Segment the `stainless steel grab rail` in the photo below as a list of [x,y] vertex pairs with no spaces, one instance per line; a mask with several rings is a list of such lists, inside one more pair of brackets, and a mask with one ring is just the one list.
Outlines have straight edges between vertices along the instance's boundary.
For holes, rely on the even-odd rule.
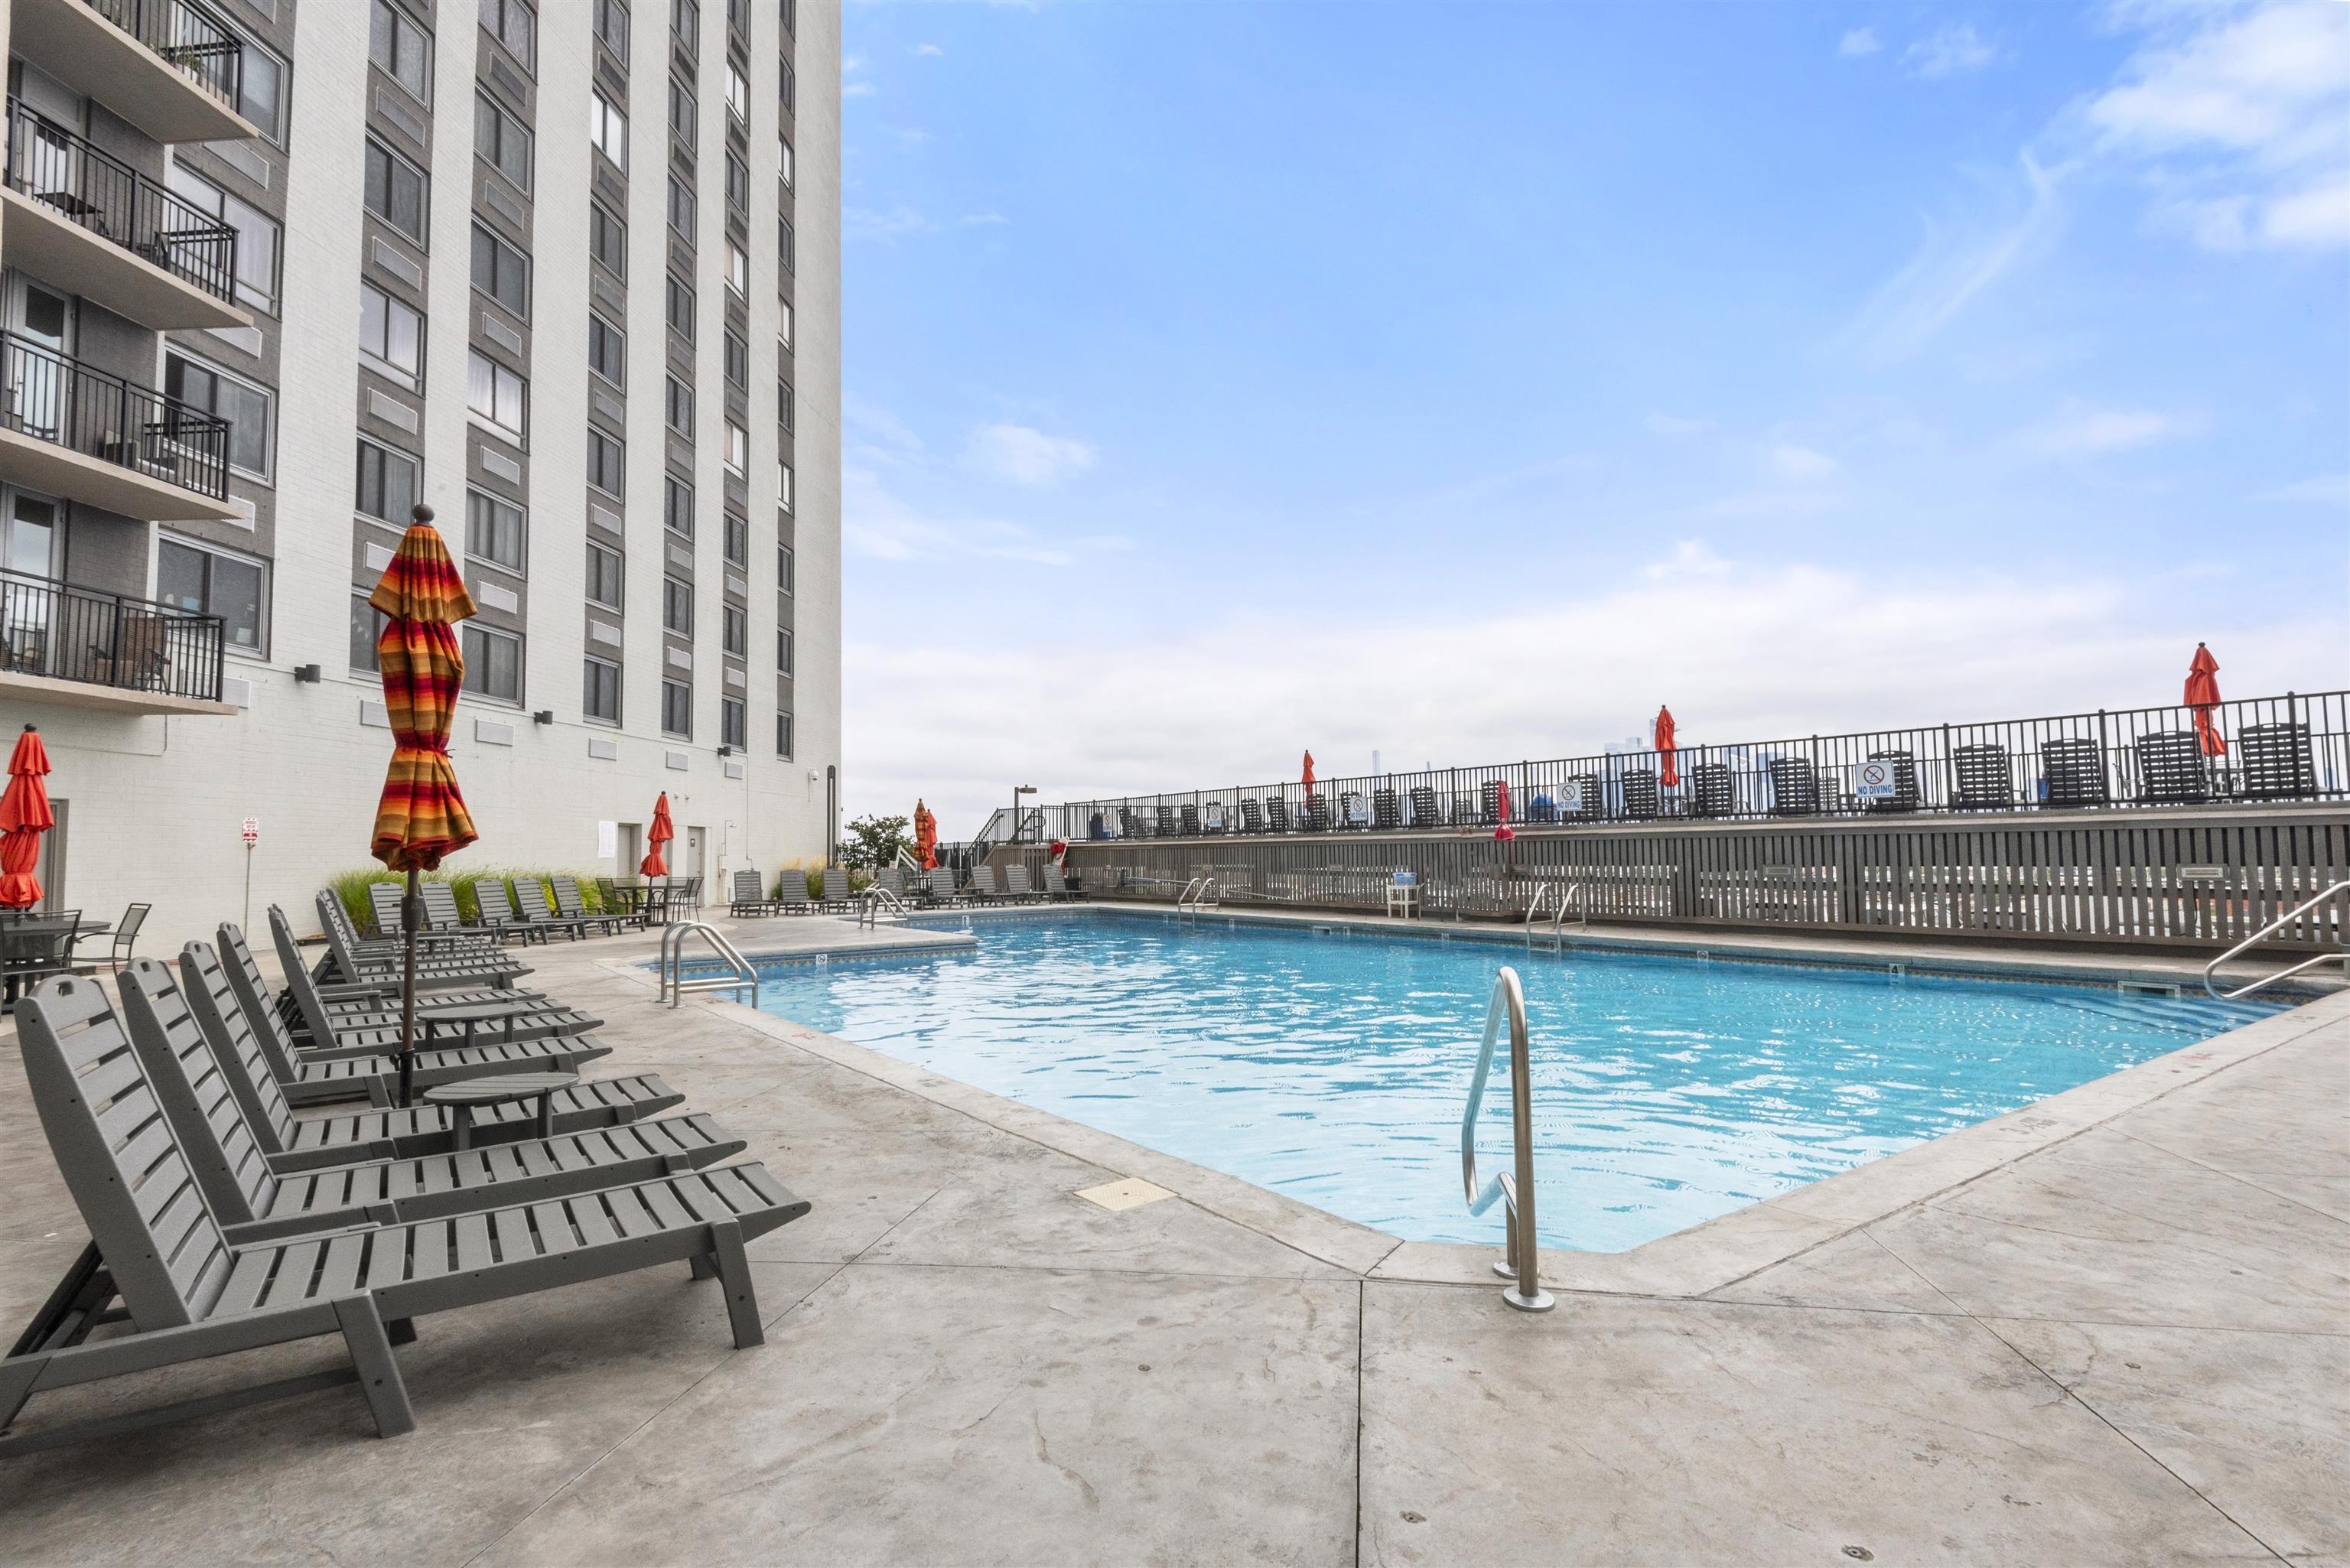
[[[686,992],[733,991],[736,1001],[754,1004],[758,980],[755,969],[723,934],[707,922],[679,921],[664,929],[660,953],[660,976],[661,994],[674,1009]],[[686,937],[697,932],[729,966],[729,975],[690,980],[684,975],[682,950]]]
[[895,894],[877,884],[867,888],[859,898],[858,926],[879,928],[885,908],[893,922],[902,924],[906,922],[909,913],[908,906]]
[[1196,876],[1188,881],[1177,902],[1177,912],[1199,912],[1205,909],[1220,907],[1221,882],[1211,875]]
[[1587,916],[1583,909],[1580,882],[1560,884],[1544,882],[1540,884],[1528,907],[1523,924],[1526,942],[1531,946],[1536,921],[1547,901],[1555,906],[1550,929],[1555,947],[1562,947],[1565,926],[1571,905],[1577,926],[1587,926]]
[[2207,992],[2216,999],[2233,1001],[2323,963],[2339,961],[2345,965],[2345,981],[2350,981],[2350,949],[2322,953],[2233,991],[2221,992],[2215,984],[2215,971],[2220,965],[2240,955],[2324,901],[2350,888],[2350,879],[2334,883],[2208,962],[2203,971],[2203,979]]
[[[1484,1213],[1498,1196],[1508,1203],[1505,1260],[1493,1265],[1497,1273],[1516,1282],[1503,1293],[1506,1303],[1524,1312],[1544,1312],[1555,1305],[1554,1297],[1539,1288],[1527,1023],[1522,985],[1515,970],[1505,966],[1498,971],[1492,992],[1480,1053],[1464,1113],[1461,1130],[1461,1158],[1464,1195],[1471,1215]],[[1514,1168],[1480,1185],[1474,1135],[1501,1026],[1505,1017],[1509,1026]]]

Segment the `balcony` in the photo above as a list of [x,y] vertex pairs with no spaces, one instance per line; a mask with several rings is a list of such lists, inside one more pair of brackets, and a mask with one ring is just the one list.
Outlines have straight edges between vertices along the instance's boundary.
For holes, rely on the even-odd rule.
[[230,519],[242,514],[226,505],[228,421],[57,353],[14,333],[0,335],[0,478],[139,520]]
[[0,570],[0,694],[14,700],[145,714],[234,713],[235,708],[222,701],[225,626],[221,618],[22,573]]
[[13,0],[11,49],[162,143],[251,139],[260,131],[238,113],[242,38],[229,24],[198,0]]
[[250,326],[252,318],[234,304],[234,231],[67,129],[10,99],[5,173],[0,201],[5,206],[5,254],[8,264],[64,286],[129,319],[158,330]]

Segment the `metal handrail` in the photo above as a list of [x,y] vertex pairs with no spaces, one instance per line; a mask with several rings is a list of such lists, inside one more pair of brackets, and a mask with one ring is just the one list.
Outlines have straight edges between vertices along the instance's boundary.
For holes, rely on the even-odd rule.
[[0,419],[14,432],[76,452],[218,501],[226,496],[229,422],[167,395],[105,372],[12,331],[0,331],[0,378],[6,400]]
[[894,920],[901,924],[906,921],[909,912],[908,907],[897,895],[877,884],[868,886],[860,896],[858,926],[879,928],[884,906],[889,910]]
[[1195,913],[1209,908],[1220,907],[1221,881],[1213,875],[1201,875],[1190,879],[1177,901],[1178,913],[1183,912],[1187,909]]
[[2202,977],[2208,993],[2217,1000],[2233,1001],[2323,963],[2340,961],[2345,965],[2345,981],[2350,981],[2350,949],[2335,952],[2321,953],[2284,970],[2268,975],[2233,991],[2221,992],[2215,984],[2215,971],[2223,963],[2236,958],[2322,903],[2350,888],[2350,879],[2335,882],[2206,963]]
[[[738,1002],[744,1002],[746,990],[754,1002],[758,981],[755,969],[723,933],[706,922],[685,920],[673,923],[664,929],[660,953],[660,977],[662,995],[674,1009],[687,992],[733,991]],[[691,933],[701,933],[711,947],[730,967],[728,977],[686,980],[682,965],[682,950],[685,938]]]
[[1583,904],[1581,882],[1574,881],[1564,885],[1560,892],[1558,911],[1554,919],[1552,929],[1555,936],[1562,935],[1569,904],[1571,898],[1577,926],[1588,926],[1588,917]]
[[1537,883],[1535,893],[1529,903],[1523,924],[1526,938],[1530,944],[1535,920],[1541,912],[1546,898],[1550,898],[1554,891],[1554,885],[1548,882]]
[[[1497,1273],[1516,1282],[1503,1292],[1505,1303],[1522,1311],[1544,1312],[1555,1306],[1554,1297],[1539,1289],[1533,1149],[1528,1033],[1523,987],[1514,969],[1501,967],[1492,988],[1481,1048],[1461,1124],[1461,1161],[1465,1199],[1471,1216],[1482,1214],[1498,1197],[1507,1201],[1506,1259],[1493,1265]],[[1506,1016],[1510,1035],[1514,1168],[1480,1184],[1474,1136],[1500,1028]]]
[[69,222],[230,303],[235,303],[234,230],[74,132],[12,98],[7,100],[6,183]]

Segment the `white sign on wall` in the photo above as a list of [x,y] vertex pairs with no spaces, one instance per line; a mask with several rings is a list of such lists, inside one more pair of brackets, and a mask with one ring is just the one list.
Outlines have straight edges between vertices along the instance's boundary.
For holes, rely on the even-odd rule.
[[256,846],[260,832],[260,826],[257,818],[249,816],[242,820],[241,836],[244,843],[249,848]]
[[614,821],[600,821],[598,825],[598,857],[606,858],[614,857],[618,853],[618,824]]
[[1861,764],[1858,771],[1854,793],[1856,799],[1865,802],[1894,799],[1897,794],[1894,764],[1889,761],[1872,761]]

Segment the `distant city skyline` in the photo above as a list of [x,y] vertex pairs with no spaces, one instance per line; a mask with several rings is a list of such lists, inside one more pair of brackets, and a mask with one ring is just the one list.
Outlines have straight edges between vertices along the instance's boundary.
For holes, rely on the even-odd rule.
[[1461,762],[1595,752],[1669,703],[1692,742],[2175,701],[2196,640],[2210,639],[2231,696],[2345,684],[2350,490],[2350,7],[1042,6],[853,6],[845,87],[846,811],[906,813],[921,794],[959,837],[1026,783],[1049,800],[1294,774],[1300,755]]

